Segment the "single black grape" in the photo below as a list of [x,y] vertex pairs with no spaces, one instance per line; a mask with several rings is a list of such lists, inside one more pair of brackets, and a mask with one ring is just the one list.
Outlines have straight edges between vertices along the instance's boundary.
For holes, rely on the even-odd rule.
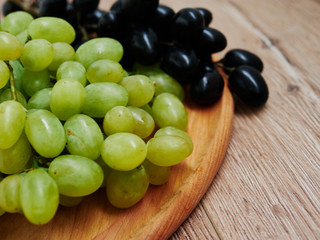
[[98,33],[100,37],[109,37],[119,39],[124,29],[124,27],[121,20],[119,16],[115,11],[111,10],[103,14],[99,20],[98,25]]
[[116,7],[120,7],[121,9],[122,14],[130,21],[139,21],[151,18],[153,15],[156,9],[159,4],[159,0],[117,0],[121,3]]
[[62,17],[65,13],[67,4],[67,0],[41,0],[39,3],[39,12],[41,16],[47,16]]
[[233,49],[229,51],[228,51],[224,57],[222,61],[223,65],[228,68],[234,68],[243,65],[248,65],[253,67],[259,71],[260,72],[264,71],[263,70],[263,63],[261,59],[256,55],[246,50],[242,49]]
[[224,81],[222,77],[216,70],[211,70],[213,71],[206,71],[192,81],[190,85],[190,96],[193,101],[194,102],[198,105],[202,106],[206,106],[211,105],[218,101],[221,98],[224,87]]
[[203,16],[204,20],[204,24],[205,26],[209,26],[209,25],[212,21],[213,17],[211,11],[205,8],[196,8],[201,14]]
[[241,101],[250,106],[255,107],[259,107],[265,104],[268,99],[269,94],[268,87],[264,79],[258,70],[250,66],[243,65],[238,67],[233,70],[229,76],[228,81],[230,89],[234,94],[238,96]]
[[64,15],[61,17],[64,19],[72,25],[75,29],[77,32],[78,28],[77,30],[79,24],[78,20],[77,11],[75,9],[73,4],[71,3],[67,3],[66,8],[65,12],[64,10]]
[[73,0],[73,3],[76,10],[83,15],[84,14],[90,13],[96,10],[98,7],[100,0]]
[[13,2],[6,1],[3,5],[2,8],[2,12],[4,16],[8,15],[10,13],[17,11],[23,11],[23,9],[17,4]]
[[102,17],[106,12],[102,10],[98,9],[97,9],[92,12],[86,14],[82,16],[81,23],[83,25],[97,25]]

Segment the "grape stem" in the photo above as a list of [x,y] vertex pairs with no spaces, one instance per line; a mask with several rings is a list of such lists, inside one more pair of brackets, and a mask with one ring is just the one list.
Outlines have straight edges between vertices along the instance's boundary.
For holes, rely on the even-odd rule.
[[229,71],[227,72],[231,72],[236,68],[232,67],[228,67],[224,66],[222,62],[220,61],[219,61],[215,63],[215,67],[218,68],[225,70]]
[[10,87],[12,96],[12,100],[17,101],[18,101],[17,96],[16,88],[15,87],[15,83],[14,79],[13,70],[10,64],[7,63],[8,68],[9,66],[10,74],[10,80],[9,78],[10,83]]

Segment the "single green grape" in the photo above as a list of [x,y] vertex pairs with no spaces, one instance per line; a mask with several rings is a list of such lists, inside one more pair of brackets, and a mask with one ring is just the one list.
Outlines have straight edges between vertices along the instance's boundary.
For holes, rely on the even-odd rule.
[[106,182],[108,178],[110,173],[113,169],[108,166],[104,161],[101,156],[95,161],[97,162],[102,169],[104,174],[104,178],[103,182],[101,186],[101,188],[104,187],[106,187]]
[[0,31],[0,60],[8,61],[9,60],[15,60],[21,57],[23,50],[23,46],[21,42],[20,42],[18,38],[11,34],[6,32]]
[[65,207],[73,207],[79,205],[82,201],[84,197],[73,197],[67,196],[60,194],[59,200],[59,204]]
[[169,180],[171,172],[171,168],[169,167],[165,167],[156,165],[152,163],[146,159],[143,163],[142,165],[145,169],[148,175],[149,179],[149,183],[153,185],[160,185],[164,184]]
[[22,55],[20,59],[21,62],[26,69],[32,71],[40,71],[44,70],[49,66],[52,61],[54,57],[54,49],[51,43],[48,41],[44,39],[33,39],[35,40],[28,41],[24,46]]
[[12,146],[10,148],[4,149],[0,149],[0,172],[7,174],[12,174],[17,173],[24,169],[30,158],[32,153],[32,150],[28,140],[24,133],[22,133],[20,137],[16,143]]
[[126,106],[128,102],[128,94],[125,88],[118,84],[109,82],[105,82],[103,83],[94,83],[90,84],[85,87],[86,93],[86,98],[83,110],[83,113],[91,117],[98,118],[103,118],[110,109],[116,106]]
[[96,162],[91,159],[82,156],[72,155],[61,155],[53,160],[50,164],[48,172],[58,185],[60,194],[67,196],[74,197],[79,197],[88,195],[94,192],[99,189],[102,184],[103,180],[103,172],[100,166]]
[[57,117],[51,112],[47,110],[41,109],[36,109],[29,112],[26,119],[25,126],[25,132],[27,136],[29,141],[35,150],[42,156],[48,158],[53,158],[57,156],[62,152],[64,148],[66,143],[66,139],[65,132],[63,126]]
[[[12,94],[12,92],[10,88],[9,88],[5,90],[1,93],[0,98],[0,103],[10,100],[12,100],[13,99]],[[23,105],[25,107],[27,106],[27,102],[25,97],[20,91],[16,89],[16,91],[17,101]]]
[[29,39],[28,40],[29,35],[28,34],[28,30],[25,30],[16,35],[17,38],[24,46],[26,43]]
[[29,98],[27,105],[27,109],[43,109],[50,110],[50,98],[52,90],[52,88],[45,88],[43,89],[38,91],[33,95]]
[[137,167],[144,161],[147,154],[147,148],[145,142],[138,136],[131,133],[114,133],[106,138],[101,148],[101,155],[106,164],[110,167],[117,170],[124,171],[128,171],[133,169]]
[[42,225],[47,223],[54,217],[59,205],[59,192],[58,187],[55,181],[51,178],[47,172],[42,169],[35,169],[28,172],[24,177],[21,183],[20,190],[20,201],[23,212],[26,218],[32,223],[38,225]]
[[73,79],[79,82],[84,86],[86,86],[87,82],[86,74],[86,70],[82,64],[78,62],[74,61],[66,61],[62,63],[57,70],[56,76],[57,80],[63,79],[66,78]]
[[68,79],[61,79],[53,86],[50,98],[50,108],[53,113],[61,120],[66,120],[73,115],[81,113],[83,109],[85,102],[86,97],[86,93],[85,89],[82,84],[77,81],[72,80]]
[[1,90],[4,86],[5,87],[9,80],[10,76],[10,71],[6,63],[2,60],[0,60],[0,88]]
[[54,17],[39,17],[31,22],[28,27],[28,32],[32,39],[44,39],[52,43],[59,42],[64,42],[70,44],[74,41],[76,35],[75,32],[74,28],[65,20],[60,18]]
[[114,206],[118,208],[128,208],[134,205],[142,199],[146,193],[149,186],[148,176],[143,166],[138,167],[140,168],[136,168],[130,171],[119,171],[115,170],[111,171],[107,180],[106,189],[107,197],[110,203]]
[[88,67],[86,75],[88,80],[90,83],[101,82],[113,82],[117,83],[121,81],[123,79],[124,75],[124,71],[122,67],[118,62],[108,59],[102,59],[94,62]]
[[27,69],[24,69],[22,76],[22,86],[24,90],[28,96],[32,96],[37,92],[40,90],[47,88],[51,88],[53,85],[51,82],[50,78],[50,74],[48,70],[46,69],[45,69],[41,71],[31,71]]
[[51,71],[57,71],[57,70],[62,63],[66,61],[71,61],[73,60],[75,55],[75,51],[73,47],[69,44],[64,42],[56,42],[52,44],[52,45],[54,49],[54,57],[48,68]]
[[13,175],[9,175],[3,179],[4,180],[0,182],[0,208],[1,208],[5,211],[11,213],[16,213],[21,211],[20,198],[20,186],[23,178],[21,175],[15,174]]
[[0,149],[5,149],[9,148],[15,144],[17,142],[21,135],[23,131],[25,123],[26,113],[22,104],[18,102],[11,100],[7,100],[9,101],[2,102],[0,105],[0,137],[1,135],[0,142]]
[[183,104],[179,98],[172,94],[168,93],[163,93],[154,98],[154,99],[152,107],[153,112],[153,116],[156,123],[160,128],[168,126],[171,126],[184,130],[187,128],[188,120],[188,114]]
[[125,77],[120,83],[127,91],[129,95],[128,105],[139,107],[140,107],[150,102],[154,95],[155,89],[155,87],[153,83],[150,79],[149,77],[142,75],[130,75],[132,76]]
[[133,132],[135,125],[134,118],[132,113],[127,107],[123,106],[116,106],[109,110],[106,114],[103,121],[103,128],[104,132],[106,135],[110,135],[114,133],[123,132]]
[[75,60],[79,62],[87,69],[88,69],[91,64],[96,61],[102,59],[109,59],[118,62],[120,61],[123,55],[123,48],[120,42],[114,39],[110,38],[96,38],[88,41],[82,44],[76,51]]
[[99,126],[94,119],[86,115],[81,114],[74,115],[65,122],[64,127],[67,138],[67,143],[66,147],[71,154],[76,155],[83,156],[95,160],[100,156],[100,149],[102,144],[104,140],[103,135]]
[[134,120],[134,128],[133,133],[144,139],[150,136],[152,133],[155,127],[155,123],[152,116],[149,113],[142,109],[137,107],[129,106],[128,107],[128,108],[132,113]]
[[178,136],[168,135],[163,135],[161,136],[155,137],[149,140],[147,144],[147,159],[154,164],[160,166],[170,166],[175,165],[181,162],[190,155],[191,151],[190,146],[187,141],[183,138]]
[[29,25],[33,20],[34,19],[32,15],[24,11],[16,11],[10,13],[3,18],[1,22],[1,27],[2,31],[8,32],[14,35],[17,35],[28,28]]

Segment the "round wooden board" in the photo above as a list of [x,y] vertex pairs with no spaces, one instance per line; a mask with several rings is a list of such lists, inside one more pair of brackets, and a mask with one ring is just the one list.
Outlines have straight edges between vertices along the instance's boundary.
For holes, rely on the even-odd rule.
[[229,142],[234,112],[233,99],[227,87],[225,87],[223,95],[220,101],[210,108],[197,108],[191,104],[187,104],[189,119],[188,132],[194,142],[194,152],[185,161],[172,168],[172,173],[168,183],[161,186],[151,186],[143,199],[133,207],[128,209],[116,209],[109,204],[106,198],[105,189],[101,189],[84,200],[79,206],[72,208],[60,207],[54,219],[48,224],[41,226],[35,226],[29,223],[22,214],[7,214],[0,217],[0,236],[1,240],[36,239],[75,239],[79,240],[98,239],[166,239],[178,228],[196,206],[204,195],[221,165]]

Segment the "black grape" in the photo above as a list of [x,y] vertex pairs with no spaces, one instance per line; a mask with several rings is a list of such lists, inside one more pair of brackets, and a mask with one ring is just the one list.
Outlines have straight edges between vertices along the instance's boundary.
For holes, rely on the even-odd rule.
[[104,37],[109,37],[119,39],[121,36],[124,29],[124,27],[121,20],[119,16],[115,11],[111,10],[103,14],[98,23],[98,32],[99,36]]
[[84,14],[86,14],[95,11],[98,7],[100,0],[73,0],[73,4],[75,8],[79,13]]
[[41,0],[39,4],[39,12],[41,16],[50,16],[59,17],[63,16],[66,10],[67,2],[67,0]]
[[20,6],[13,2],[9,2],[7,1],[3,4],[2,8],[2,12],[4,16],[7,15],[12,12],[19,11],[23,11],[23,10]]
[[117,6],[121,8],[121,11],[123,15],[127,18],[134,21],[139,21],[147,19],[152,17],[159,3],[159,0],[117,0],[121,3]]
[[208,9],[204,8],[196,8],[201,14],[203,16],[204,20],[204,24],[205,26],[209,26],[210,22],[211,24],[212,18],[213,20],[212,14]]

